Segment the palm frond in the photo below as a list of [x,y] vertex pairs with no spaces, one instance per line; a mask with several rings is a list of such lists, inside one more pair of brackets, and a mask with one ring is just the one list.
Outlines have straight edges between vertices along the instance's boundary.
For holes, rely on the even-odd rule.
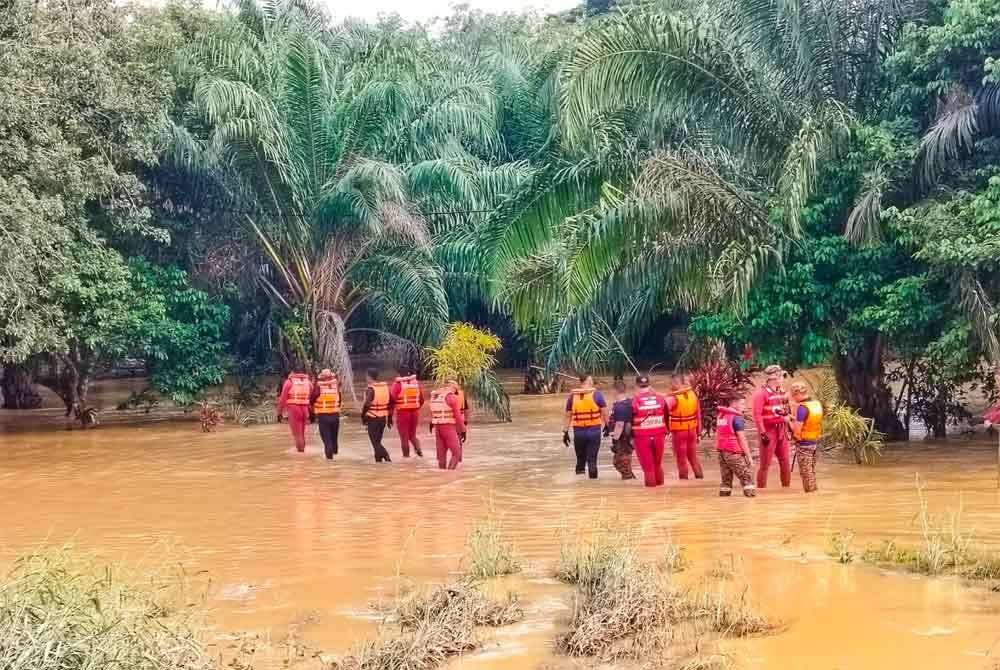
[[881,222],[882,204],[885,189],[890,185],[881,165],[877,165],[874,169],[863,177],[863,189],[859,194],[849,215],[846,223],[845,234],[846,239],[853,244],[860,247],[876,246],[881,243],[883,235]]

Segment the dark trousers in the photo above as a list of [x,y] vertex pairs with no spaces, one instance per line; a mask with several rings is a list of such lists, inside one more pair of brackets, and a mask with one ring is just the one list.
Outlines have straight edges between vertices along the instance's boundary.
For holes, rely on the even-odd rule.
[[339,414],[317,414],[316,417],[320,436],[324,446],[325,455],[327,459],[332,459],[338,452],[339,422]]
[[388,452],[382,444],[382,440],[387,421],[386,418],[368,418],[366,423],[369,438],[373,449],[376,462],[392,462]]
[[576,457],[576,474],[583,474],[586,468],[589,478],[598,479],[598,454],[602,438],[600,430],[590,431],[574,430],[573,440]]

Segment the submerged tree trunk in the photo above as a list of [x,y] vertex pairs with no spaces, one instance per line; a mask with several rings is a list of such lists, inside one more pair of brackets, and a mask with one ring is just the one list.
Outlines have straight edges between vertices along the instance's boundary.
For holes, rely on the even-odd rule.
[[864,416],[873,418],[875,429],[885,434],[888,440],[901,440],[906,438],[906,431],[893,408],[893,399],[884,377],[884,342],[881,336],[875,336],[866,339],[862,346],[850,351],[843,351],[835,354],[833,362],[834,371],[842,395],[848,406],[855,408]]
[[14,410],[36,409],[40,407],[42,402],[41,396],[37,392],[34,387],[30,368],[25,365],[6,365],[3,369],[3,376],[1,381],[4,403],[2,408]]
[[74,346],[68,354],[61,354],[53,357],[43,374],[38,375],[38,381],[55,392],[64,402],[67,417],[72,416],[80,421],[82,426],[87,427],[96,424],[96,410],[87,405],[93,362],[90,356]]

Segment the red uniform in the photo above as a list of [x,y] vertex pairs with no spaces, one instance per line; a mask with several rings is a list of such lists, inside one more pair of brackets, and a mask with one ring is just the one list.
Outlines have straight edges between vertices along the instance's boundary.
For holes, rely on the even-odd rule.
[[392,385],[390,392],[395,410],[395,423],[400,439],[402,453],[404,457],[409,457],[411,443],[417,456],[423,456],[417,433],[420,410],[424,403],[424,396],[416,375],[410,375],[405,377],[397,377]]
[[689,466],[697,479],[703,479],[703,472],[698,453],[698,446],[701,422],[700,400],[691,388],[685,388],[672,393],[667,399],[669,414],[669,428],[672,438],[673,449],[680,479],[687,480],[689,473]]
[[772,460],[776,457],[779,464],[781,487],[791,486],[791,468],[790,447],[785,419],[788,409],[787,394],[780,388],[772,389],[766,385],[756,391],[753,397],[753,415],[760,443],[759,466],[757,474],[757,488],[766,488],[768,473]]
[[643,471],[645,486],[650,487],[663,485],[665,480],[662,463],[664,453],[667,428],[667,403],[665,397],[648,388],[638,390],[632,400],[632,430],[634,449]]
[[291,373],[283,384],[277,407],[278,417],[287,414],[289,426],[297,451],[305,452],[305,427],[309,417],[309,408],[313,387],[311,380],[307,375],[300,373]]
[[451,470],[456,469],[463,459],[461,436],[466,434],[466,427],[460,403],[457,394],[448,387],[432,391],[430,404],[431,408],[431,424],[435,434],[437,456],[439,468]]

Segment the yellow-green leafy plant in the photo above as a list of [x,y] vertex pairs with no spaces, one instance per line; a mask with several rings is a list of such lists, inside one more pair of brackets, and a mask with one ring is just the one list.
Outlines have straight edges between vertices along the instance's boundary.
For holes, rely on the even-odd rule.
[[469,323],[457,322],[449,325],[439,347],[427,347],[428,363],[433,378],[440,383],[452,378],[457,380],[464,390],[480,404],[491,411],[499,418],[505,421],[510,421],[509,400],[493,370],[499,364],[495,355],[502,347],[501,339],[488,330],[478,328]]
[[883,435],[875,429],[873,420],[860,415],[857,410],[843,403],[840,397],[839,388],[833,375],[828,373],[820,378],[815,386],[814,394],[824,407],[824,419],[820,445],[824,450],[840,448],[852,451],[858,464],[870,464],[880,455],[883,444]]

